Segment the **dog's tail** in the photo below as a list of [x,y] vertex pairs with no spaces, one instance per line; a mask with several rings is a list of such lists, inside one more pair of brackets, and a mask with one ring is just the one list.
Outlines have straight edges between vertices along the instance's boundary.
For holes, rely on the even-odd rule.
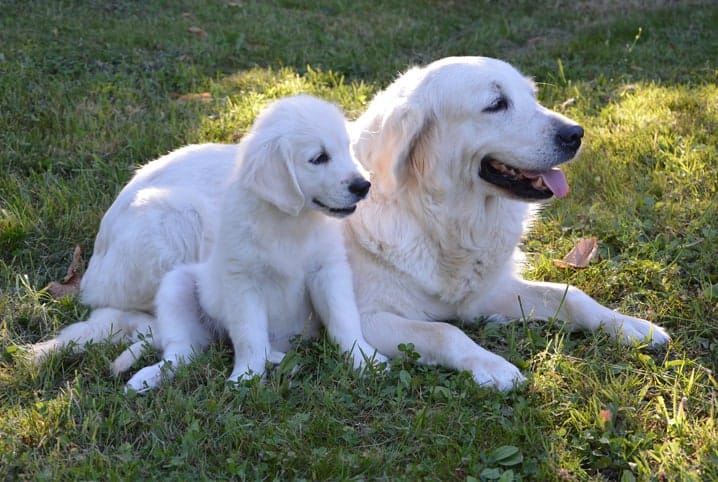
[[137,311],[126,311],[113,308],[101,308],[93,310],[87,321],[76,322],[62,329],[55,338],[28,346],[30,358],[37,363],[41,362],[51,353],[69,346],[79,352],[83,351],[87,343],[109,341],[116,344],[122,342],[135,342],[146,336],[150,336],[151,323],[155,320],[152,315]]

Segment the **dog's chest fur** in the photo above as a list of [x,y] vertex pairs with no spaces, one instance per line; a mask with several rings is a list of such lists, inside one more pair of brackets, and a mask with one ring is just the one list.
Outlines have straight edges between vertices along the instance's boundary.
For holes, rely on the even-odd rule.
[[[419,218],[408,215],[405,208],[388,205],[366,204],[349,221],[348,235],[352,237],[353,249],[365,252],[364,256],[353,255],[353,268],[364,271],[363,279],[381,279],[393,285],[380,290],[373,290],[371,295],[361,296],[360,307],[361,311],[373,311],[378,307],[390,307],[406,316],[429,316],[435,318],[454,318],[460,316],[463,306],[469,305],[489,292],[498,277],[507,271],[506,265],[514,263],[514,253],[523,233],[526,211],[521,204],[495,199],[477,207],[472,210],[442,209]],[[433,313],[412,313],[413,305],[433,308]],[[381,270],[383,274],[366,274],[371,270]],[[430,227],[424,226],[417,219],[432,223]]]

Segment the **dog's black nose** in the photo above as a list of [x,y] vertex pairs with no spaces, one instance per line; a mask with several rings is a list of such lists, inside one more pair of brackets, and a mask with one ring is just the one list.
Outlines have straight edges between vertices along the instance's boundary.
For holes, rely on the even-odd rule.
[[558,143],[563,147],[567,149],[576,150],[580,147],[582,138],[584,134],[583,128],[579,125],[566,125],[558,128],[557,137]]
[[370,188],[371,184],[370,182],[362,178],[358,178],[349,183],[348,190],[353,194],[360,198],[364,198],[367,194]]

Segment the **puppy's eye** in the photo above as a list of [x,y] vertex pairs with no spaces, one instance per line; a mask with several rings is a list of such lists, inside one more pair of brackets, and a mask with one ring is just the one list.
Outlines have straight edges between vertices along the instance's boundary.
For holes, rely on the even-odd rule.
[[309,162],[313,164],[323,164],[329,162],[330,158],[326,152],[322,151],[318,156],[310,160]]
[[504,97],[499,97],[501,98],[496,99],[492,104],[487,107],[483,109],[484,112],[493,113],[507,110],[509,106],[508,100]]

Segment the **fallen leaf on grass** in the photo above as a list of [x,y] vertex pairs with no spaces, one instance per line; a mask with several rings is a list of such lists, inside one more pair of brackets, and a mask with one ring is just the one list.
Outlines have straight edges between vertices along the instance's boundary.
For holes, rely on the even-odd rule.
[[46,288],[47,291],[52,297],[57,299],[75,295],[79,292],[79,288],[82,275],[80,271],[83,263],[82,257],[83,249],[81,245],[77,245],[74,249],[71,263],[68,268],[66,276],[60,281],[54,281],[48,284]]
[[203,38],[208,36],[207,32],[201,28],[194,26],[188,28],[188,32],[189,32],[199,38]]
[[207,92],[200,93],[191,93],[180,95],[178,98],[179,101],[186,102],[194,101],[203,102],[209,102],[213,99],[211,93]]
[[612,422],[613,418],[613,414],[611,410],[607,409],[601,409],[599,412],[599,420],[603,429]]
[[598,249],[598,239],[594,237],[580,239],[571,251],[561,260],[554,260],[554,263],[558,266],[564,268],[570,267],[577,268],[586,268],[597,253]]

